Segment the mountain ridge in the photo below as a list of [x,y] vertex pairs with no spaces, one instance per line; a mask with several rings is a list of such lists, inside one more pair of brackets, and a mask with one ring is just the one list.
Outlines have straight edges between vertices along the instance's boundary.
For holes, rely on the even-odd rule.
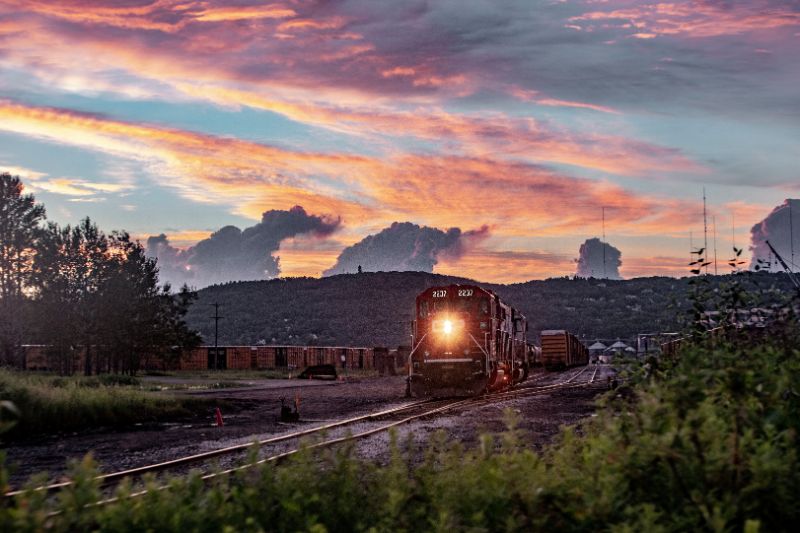
[[[367,272],[318,278],[304,277],[230,283],[208,287],[198,291],[198,298],[187,316],[189,324],[200,331],[206,343],[214,344],[213,303],[220,303],[219,345],[287,344],[292,345],[395,346],[409,343],[414,300],[417,294],[428,287],[453,283],[476,284],[494,291],[506,302],[516,307],[527,317],[534,340],[542,329],[567,329],[585,340],[627,338],[635,337],[636,333],[674,331],[681,328],[678,318],[689,306],[689,278],[654,277],[619,280],[572,278],[555,278],[510,284],[481,283],[467,278],[421,272]],[[791,290],[785,275],[747,272],[736,276],[746,288]],[[712,290],[733,276],[708,276]]]

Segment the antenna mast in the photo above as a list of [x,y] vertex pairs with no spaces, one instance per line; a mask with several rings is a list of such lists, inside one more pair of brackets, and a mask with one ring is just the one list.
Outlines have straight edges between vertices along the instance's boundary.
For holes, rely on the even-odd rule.
[[717,253],[716,228],[715,215],[712,216],[713,234],[714,257],[714,275],[717,276]]

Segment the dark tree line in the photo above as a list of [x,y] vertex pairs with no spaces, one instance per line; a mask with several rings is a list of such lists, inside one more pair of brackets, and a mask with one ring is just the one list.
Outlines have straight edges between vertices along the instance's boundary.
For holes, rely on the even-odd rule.
[[174,295],[169,285],[159,286],[157,260],[146,256],[143,246],[124,232],[103,233],[88,217],[75,225],[62,226],[46,220],[44,207],[30,194],[23,194],[23,185],[18,176],[2,173],[0,177],[0,364],[23,366],[23,344],[46,344],[51,367],[65,373],[72,372],[76,361],[82,355],[84,373],[118,372],[133,373],[140,369],[145,358],[169,359],[179,357],[182,349],[198,345],[199,335],[188,327],[184,318],[196,294],[184,287]]

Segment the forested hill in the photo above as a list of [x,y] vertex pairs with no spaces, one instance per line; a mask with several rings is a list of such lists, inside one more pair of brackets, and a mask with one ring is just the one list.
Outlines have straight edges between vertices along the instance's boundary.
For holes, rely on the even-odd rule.
[[[213,302],[220,303],[219,344],[296,344],[390,346],[409,343],[413,303],[416,295],[427,287],[451,283],[474,283],[466,279],[419,272],[389,272],[338,275],[326,278],[292,278],[216,285],[202,290],[188,315],[190,325],[200,330],[206,343],[212,343],[214,338]],[[537,336],[541,329],[567,329],[587,339],[628,338],[644,332],[673,331],[679,328],[677,307],[687,309],[688,278],[651,277],[619,281],[561,278],[507,285],[479,284],[497,292],[501,298],[517,307],[527,316],[531,329]],[[783,291],[791,290],[785,274],[747,273],[736,277],[746,286],[766,289],[774,286]],[[712,287],[727,280],[730,276],[711,277]]]

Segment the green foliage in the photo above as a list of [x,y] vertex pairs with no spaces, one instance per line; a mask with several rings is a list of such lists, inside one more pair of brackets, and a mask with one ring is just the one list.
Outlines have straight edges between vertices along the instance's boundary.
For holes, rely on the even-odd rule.
[[166,420],[191,414],[192,410],[204,404],[203,399],[183,398],[151,393],[138,389],[138,380],[129,376],[58,377],[23,373],[0,368],[0,397],[12,402],[18,413],[15,426],[9,428],[8,436],[12,438],[28,436],[35,434],[84,429],[88,427],[129,425],[136,422]]

